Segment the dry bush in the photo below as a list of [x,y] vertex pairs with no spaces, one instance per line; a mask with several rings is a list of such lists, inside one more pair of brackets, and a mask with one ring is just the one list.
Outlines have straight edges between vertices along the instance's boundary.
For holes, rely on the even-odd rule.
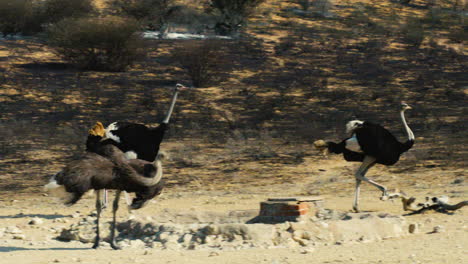
[[72,17],[76,17],[88,15],[94,11],[93,0],[45,0],[40,6],[40,13],[43,18],[43,23],[55,23],[65,18]]
[[353,44],[338,46],[336,54],[336,65],[343,68],[354,76],[351,77],[367,85],[372,84],[381,86],[384,85],[390,81],[392,77],[392,73],[384,62],[385,52],[384,50],[387,44],[385,40],[380,38],[378,39],[372,39],[364,42]]
[[152,29],[159,29],[165,22],[165,17],[170,10],[173,4],[173,0],[114,0],[110,3],[112,8],[119,15],[127,16],[135,19],[144,25]]
[[332,16],[331,9],[332,11],[333,5],[332,1],[328,0],[316,0],[312,2],[312,12],[314,12],[314,13],[324,17],[328,17]]
[[199,87],[204,87],[220,80],[222,71],[221,65],[222,66],[224,59],[223,51],[221,49],[222,45],[222,41],[218,40],[208,40],[200,42],[190,41],[180,47],[174,50],[174,59],[178,62],[191,78],[194,86]]
[[38,28],[40,28],[40,22],[39,25],[31,22],[35,20],[34,17],[34,6],[32,0],[0,0],[0,31],[4,36],[16,34],[21,33],[26,34],[38,31]]
[[229,157],[232,159],[239,159],[243,157],[250,157],[259,160],[267,158],[277,157],[280,147],[274,143],[274,139],[270,131],[262,130],[256,130],[247,129],[243,130],[236,130],[232,137],[228,139],[224,147],[227,153],[227,157]]
[[302,10],[307,11],[309,8],[311,4],[311,2],[310,4],[311,0],[298,0],[298,4],[301,6]]
[[134,20],[121,18],[112,16],[102,18],[73,18],[65,19],[50,27],[49,32],[49,43],[62,58],[70,62],[81,69],[90,70],[117,71],[123,71],[144,55],[143,40],[141,36],[138,32],[139,26]]
[[448,38],[452,41],[458,43],[463,43],[467,41],[468,40],[467,36],[468,37],[466,28],[462,26],[454,26],[449,29]]
[[211,0],[210,5],[211,10],[215,10],[219,12],[220,21],[216,24],[215,29],[216,32],[221,35],[233,35],[237,33],[246,23],[247,18],[253,14],[258,6],[266,0]]
[[93,2],[92,0],[46,0],[42,1],[24,0],[0,0],[0,30],[4,35],[20,33],[26,35],[34,34],[43,31],[43,27],[68,17],[75,17],[87,15],[94,11]]
[[403,42],[411,46],[415,47],[419,47],[422,43],[424,39],[425,35],[425,32],[423,26],[421,22],[418,18],[411,18],[406,21],[406,22],[402,27],[400,32],[402,39]]

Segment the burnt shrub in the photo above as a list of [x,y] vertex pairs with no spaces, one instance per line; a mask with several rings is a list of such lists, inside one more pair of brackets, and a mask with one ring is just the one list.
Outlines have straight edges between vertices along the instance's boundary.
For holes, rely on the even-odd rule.
[[173,0],[114,0],[109,3],[114,11],[115,10],[116,14],[133,18],[139,21],[143,25],[147,26],[151,29],[159,29],[165,22],[164,20],[166,16],[173,4]]
[[62,58],[81,69],[88,70],[117,71],[123,71],[144,55],[144,43],[142,38],[138,31],[139,25],[134,20],[111,16],[100,18],[71,18],[65,19],[50,27],[48,31],[49,35],[49,43]]
[[74,17],[78,17],[87,15],[94,12],[94,6],[92,0],[46,0],[39,6],[40,14],[43,19],[43,23],[55,23],[65,18]]
[[423,26],[421,22],[418,18],[411,18],[406,21],[406,23],[402,26],[400,34],[401,32],[402,41],[407,44],[414,47],[419,47],[422,43],[423,41],[425,36],[425,32]]
[[20,33],[24,35],[31,35],[43,31],[44,27],[50,24],[55,23],[67,17],[75,17],[87,15],[94,11],[94,7],[91,0],[46,0],[42,1],[26,0],[0,0],[0,31],[3,35],[16,34]]
[[16,34],[21,33],[26,34],[38,31],[40,25],[33,23],[35,15],[34,6],[32,0],[0,0],[0,31],[4,36]]
[[224,60],[224,55],[222,49],[222,41],[218,40],[206,40],[204,41],[190,41],[179,47],[174,50],[173,56],[176,62],[177,61],[190,77],[194,86],[199,87],[203,87],[212,84],[221,79],[223,71],[221,67]]
[[210,6],[208,11],[218,11],[220,20],[215,26],[215,30],[218,34],[223,35],[233,35],[237,33],[245,24],[249,16],[253,15],[256,9],[259,5],[266,0],[210,0]]

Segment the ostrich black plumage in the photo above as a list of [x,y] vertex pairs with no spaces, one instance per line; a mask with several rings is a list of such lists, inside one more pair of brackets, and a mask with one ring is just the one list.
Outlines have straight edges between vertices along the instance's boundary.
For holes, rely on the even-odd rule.
[[[116,146],[125,153],[128,158],[137,158],[151,162],[154,161],[159,151],[160,145],[168,128],[169,121],[175,105],[179,91],[187,89],[188,88],[181,84],[177,84],[174,89],[170,106],[164,119],[160,125],[154,128],[148,127],[142,124],[127,122],[114,122],[105,128],[105,138],[101,144],[111,144]],[[88,142],[95,140],[93,135],[88,135],[87,150],[93,152],[92,144]]]
[[65,199],[64,203],[68,205],[72,205],[79,201],[85,192],[93,189],[96,190],[96,200],[97,222],[96,237],[93,248],[99,247],[100,238],[99,223],[102,207],[100,190],[107,189],[112,189],[116,190],[115,199],[113,203],[113,219],[111,227],[111,239],[110,243],[112,248],[119,249],[115,242],[116,214],[121,191],[135,192],[137,197],[132,200],[131,209],[138,209],[142,207],[151,199],[160,194],[163,188],[162,173],[162,166],[159,158],[153,162],[149,162],[137,159],[129,160],[125,157],[124,153],[116,147],[110,144],[104,145],[97,144],[96,148],[99,154],[88,152],[83,156],[77,159],[71,161],[44,186],[47,190],[61,193]]
[[[160,145],[168,128],[170,118],[174,109],[179,91],[185,90],[188,88],[181,84],[177,84],[174,88],[170,106],[162,123],[158,126],[153,128],[140,124],[128,122],[114,122],[112,123],[104,129],[99,121],[96,126],[101,127],[106,137],[102,138],[103,135],[97,135],[89,134],[86,144],[87,146],[87,151],[94,152],[95,141],[100,140],[102,145],[109,144],[114,145],[124,152],[126,157],[129,159],[139,159],[151,162],[155,160],[159,152]],[[104,190],[104,201],[103,206],[106,206],[107,202],[107,192]],[[129,204],[129,196],[125,193],[127,204]]]
[[327,145],[330,152],[338,154],[342,153],[346,161],[352,161],[363,162],[355,174],[356,180],[355,198],[353,204],[353,210],[359,212],[359,199],[360,185],[363,180],[375,186],[382,191],[382,195],[381,199],[383,200],[388,198],[387,188],[364,176],[370,168],[376,164],[391,165],[395,164],[399,159],[401,154],[409,150],[414,145],[414,135],[406,122],[404,112],[412,107],[402,102],[401,107],[400,115],[403,125],[408,136],[408,140],[403,143],[399,142],[391,133],[380,125],[365,121],[355,120],[348,122],[346,126],[347,133],[351,135],[339,143],[327,142]]

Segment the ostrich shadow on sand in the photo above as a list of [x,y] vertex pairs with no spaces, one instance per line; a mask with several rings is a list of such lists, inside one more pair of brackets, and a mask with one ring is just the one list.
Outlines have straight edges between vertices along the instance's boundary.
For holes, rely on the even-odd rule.
[[86,247],[80,248],[64,248],[60,247],[42,248],[34,248],[14,247],[4,247],[0,246],[0,253],[4,253],[20,251],[38,251],[61,250],[66,251],[71,250],[69,251],[82,250],[91,250],[91,248],[84,248]]
[[0,215],[0,219],[6,219],[25,218],[32,218],[36,217],[51,220],[61,218],[71,217],[71,215],[52,214],[26,214],[18,213],[20,214],[12,215]]

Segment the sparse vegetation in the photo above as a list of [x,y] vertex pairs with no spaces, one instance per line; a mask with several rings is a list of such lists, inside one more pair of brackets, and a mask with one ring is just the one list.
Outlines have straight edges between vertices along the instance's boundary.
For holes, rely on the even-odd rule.
[[258,6],[266,0],[211,0],[211,8],[216,11],[220,13],[220,21],[216,24],[215,29],[218,34],[223,35],[234,35],[239,32],[241,28],[246,26],[247,18],[253,14]]
[[206,42],[188,42],[176,49],[173,54],[174,59],[178,62],[189,76],[194,86],[199,87],[205,87],[215,82],[220,80],[222,71],[221,65],[224,63],[222,49],[222,41],[216,40],[210,40]]
[[22,33],[26,34],[32,32],[37,31],[37,25],[31,25],[34,20],[34,6],[32,0],[0,0],[0,31],[4,36]]
[[143,55],[143,41],[138,32],[138,24],[133,20],[110,16],[103,18],[73,18],[65,19],[56,24],[49,29],[49,42],[60,56],[81,69],[90,70],[117,71],[122,71],[132,64]]
[[174,0],[114,0],[110,2],[112,8],[116,14],[125,16],[133,18],[140,22],[141,24],[150,29],[155,29],[159,30],[161,26],[165,23],[165,17],[169,11],[173,4]]
[[402,36],[402,40],[409,45],[415,47],[419,47],[423,41],[425,36],[425,32],[423,26],[418,18],[409,18],[403,26],[401,32]]
[[94,9],[93,0],[45,0],[39,5],[40,11],[40,15],[43,19],[42,23],[56,23],[61,20],[66,18],[86,16],[92,15],[95,10]]
[[93,1],[91,0],[46,0],[42,1],[24,0],[0,0],[0,31],[5,35],[11,35],[20,33],[24,35],[31,35],[42,31],[49,25],[68,17],[78,17],[92,14],[94,10]]

